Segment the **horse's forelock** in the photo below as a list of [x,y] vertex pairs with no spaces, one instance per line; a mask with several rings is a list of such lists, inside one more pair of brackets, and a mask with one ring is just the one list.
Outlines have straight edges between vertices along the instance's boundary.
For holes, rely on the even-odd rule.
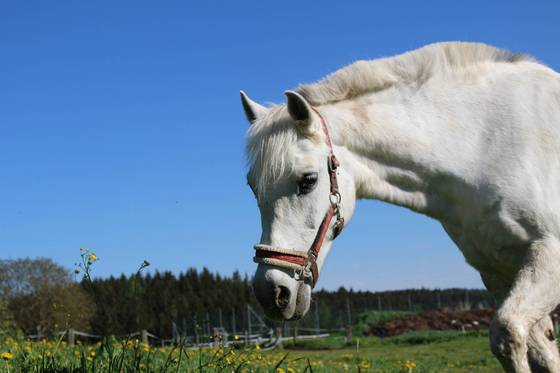
[[293,144],[297,141],[298,135],[295,127],[284,106],[277,106],[271,108],[267,114],[253,123],[249,129],[247,139],[246,154],[248,162],[249,172],[249,178],[254,187],[260,199],[263,195],[267,187],[276,182],[284,175],[291,173],[292,162],[289,161],[290,157],[289,150]]

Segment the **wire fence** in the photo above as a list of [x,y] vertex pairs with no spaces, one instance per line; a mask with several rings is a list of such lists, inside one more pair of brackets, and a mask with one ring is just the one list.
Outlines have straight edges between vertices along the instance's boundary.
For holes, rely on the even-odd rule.
[[[123,340],[136,340],[154,345],[181,344],[194,347],[207,347],[219,345],[252,345],[275,346],[288,339],[295,340],[323,338],[334,333],[343,335],[348,341],[352,339],[352,326],[359,322],[359,316],[369,311],[393,311],[398,310],[416,312],[428,309],[441,309],[464,310],[475,308],[490,308],[494,305],[482,296],[471,296],[468,290],[452,298],[444,293],[432,292],[427,300],[425,294],[411,292],[403,296],[402,292],[397,296],[380,294],[376,297],[367,297],[366,301],[362,300],[359,293],[350,294],[343,300],[338,300],[339,306],[336,313],[328,312],[332,307],[332,300],[315,295],[311,308],[305,318],[298,322],[280,324],[266,318],[261,310],[254,308],[247,304],[244,309],[229,308],[225,313],[222,308],[206,311],[203,318],[196,314],[173,321],[170,328],[171,333],[165,332],[165,328],[159,328],[161,336],[150,332],[148,327],[131,333],[114,336]],[[71,346],[78,341],[92,342],[101,340],[107,336],[70,329],[62,332],[54,333],[54,336],[65,338]],[[31,340],[39,340],[48,336],[39,333],[25,337]]]

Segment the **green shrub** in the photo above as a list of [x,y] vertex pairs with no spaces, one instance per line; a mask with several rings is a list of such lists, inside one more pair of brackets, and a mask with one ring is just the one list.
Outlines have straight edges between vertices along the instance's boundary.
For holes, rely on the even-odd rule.
[[365,335],[369,331],[370,327],[382,324],[388,321],[396,319],[413,314],[415,312],[403,311],[377,311],[373,310],[371,311],[365,312],[359,315],[357,323],[353,329],[354,334],[357,336]]

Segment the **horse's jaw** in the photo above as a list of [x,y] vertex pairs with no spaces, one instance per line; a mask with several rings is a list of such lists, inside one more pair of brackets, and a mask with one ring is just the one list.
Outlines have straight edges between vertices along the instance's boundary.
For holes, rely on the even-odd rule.
[[311,286],[301,281],[296,280],[293,276],[292,270],[287,270],[260,263],[253,279],[253,290],[267,317],[274,320],[297,320],[302,318],[309,310],[311,297]]

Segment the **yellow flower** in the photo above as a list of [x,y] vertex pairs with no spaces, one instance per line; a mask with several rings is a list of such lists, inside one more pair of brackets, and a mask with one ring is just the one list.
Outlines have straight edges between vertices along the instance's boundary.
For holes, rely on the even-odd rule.
[[0,358],[3,360],[9,361],[7,360],[12,360],[14,356],[12,353],[8,352],[4,352],[0,354]]
[[95,357],[96,355],[96,351],[91,351],[90,354],[91,357]]
[[97,255],[95,253],[91,253],[88,257],[89,260],[93,262],[97,261],[98,259]]
[[295,369],[290,367],[287,369],[287,373],[295,373]]
[[286,373],[286,371],[282,368],[277,368],[276,371],[276,373]]
[[261,348],[259,344],[256,344],[255,347],[256,350],[260,350]]
[[239,335],[235,335],[234,338],[235,342],[236,341],[240,340],[240,336]]
[[367,362],[364,361],[358,366],[362,369],[368,369],[370,366],[371,365]]

